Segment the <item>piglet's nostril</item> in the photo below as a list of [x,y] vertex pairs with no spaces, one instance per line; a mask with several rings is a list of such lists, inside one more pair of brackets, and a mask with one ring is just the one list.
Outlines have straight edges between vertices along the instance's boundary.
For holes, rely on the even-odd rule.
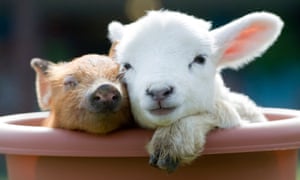
[[117,94],[112,96],[112,101],[119,101],[120,99],[120,95]]
[[92,97],[92,101],[97,102],[101,101],[101,97],[97,95],[96,95]]
[[109,85],[105,84],[100,86],[91,94],[89,99],[91,112],[92,111],[97,112],[112,111],[116,110],[119,106],[121,101],[121,94],[118,89],[113,86],[114,85]]

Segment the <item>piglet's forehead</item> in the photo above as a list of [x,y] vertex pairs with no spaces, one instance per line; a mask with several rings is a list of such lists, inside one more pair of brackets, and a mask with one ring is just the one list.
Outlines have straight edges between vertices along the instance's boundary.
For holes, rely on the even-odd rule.
[[119,72],[119,66],[118,64],[107,57],[98,55],[87,55],[74,59],[73,61],[66,63],[62,63],[55,65],[51,68],[49,73],[51,74],[50,79],[53,81],[59,81],[63,79],[64,79],[64,77],[69,75],[73,76],[77,79],[87,81],[85,80],[93,81],[98,78],[101,77],[102,79],[111,80],[116,80],[116,78]]

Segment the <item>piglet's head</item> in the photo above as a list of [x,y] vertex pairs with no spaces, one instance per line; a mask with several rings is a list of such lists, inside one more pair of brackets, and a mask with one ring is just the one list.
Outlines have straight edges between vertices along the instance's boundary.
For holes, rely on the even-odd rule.
[[117,76],[119,73],[119,65],[108,57],[99,55],[86,55],[78,58],[75,58],[72,62],[56,63],[36,58],[32,59],[31,64],[36,73],[36,83],[38,102],[41,109],[46,110],[50,110],[50,115],[46,122],[46,126],[86,131],[93,133],[106,133],[116,129],[129,122],[131,118],[130,115],[127,93],[123,85],[119,83]]

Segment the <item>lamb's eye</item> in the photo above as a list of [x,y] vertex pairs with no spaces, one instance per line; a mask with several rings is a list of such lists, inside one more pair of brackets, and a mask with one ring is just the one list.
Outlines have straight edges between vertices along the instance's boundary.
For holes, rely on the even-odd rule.
[[200,64],[204,64],[206,59],[205,58],[203,55],[198,55],[194,58],[193,62],[196,63]]
[[195,56],[193,60],[188,66],[190,69],[194,63],[202,65],[204,64],[206,60],[206,56],[202,55],[199,55]]
[[131,64],[127,63],[124,63],[123,66],[124,70],[128,70],[132,68]]
[[65,90],[69,90],[74,88],[78,85],[78,81],[75,77],[71,75],[67,75],[64,79],[63,85],[64,83],[64,88]]

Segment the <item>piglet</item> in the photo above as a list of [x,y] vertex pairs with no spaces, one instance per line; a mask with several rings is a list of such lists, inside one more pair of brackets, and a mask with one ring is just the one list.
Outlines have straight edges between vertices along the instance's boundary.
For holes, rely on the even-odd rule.
[[68,62],[55,63],[37,58],[31,59],[31,65],[36,73],[36,87],[38,103],[42,110],[50,110],[50,114],[44,124],[46,127],[60,128],[83,131],[91,133],[104,134],[130,124],[132,119],[130,111],[129,102],[126,89],[118,80],[119,69],[119,65],[108,56],[89,54],[80,57]]

